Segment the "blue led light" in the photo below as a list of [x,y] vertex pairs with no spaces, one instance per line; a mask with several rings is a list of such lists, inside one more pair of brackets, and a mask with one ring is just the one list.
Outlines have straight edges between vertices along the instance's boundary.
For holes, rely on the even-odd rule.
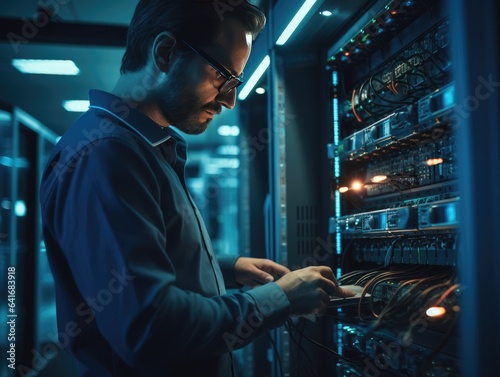
[[338,86],[338,74],[336,71],[332,73],[332,83],[334,86]]

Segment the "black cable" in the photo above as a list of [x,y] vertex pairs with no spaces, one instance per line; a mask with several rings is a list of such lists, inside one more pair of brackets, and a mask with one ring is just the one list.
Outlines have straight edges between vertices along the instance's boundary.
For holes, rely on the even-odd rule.
[[[419,65],[415,66],[408,60],[411,56],[407,58],[403,58],[407,64],[412,65],[413,70],[408,73],[407,78],[412,75],[422,77],[423,81],[414,86],[412,85],[414,90],[418,93],[420,91],[427,88],[427,86],[423,86],[424,82],[428,81],[432,84],[431,88],[435,89],[444,84],[435,82],[435,78],[443,76],[446,72],[436,63],[433,56],[426,56],[424,55]],[[432,76],[427,72],[426,65],[427,63],[431,63],[433,65],[439,70],[440,74]],[[412,55],[414,56],[423,55],[419,54],[417,55]],[[415,73],[420,71],[420,74]]]
[[[293,335],[289,325],[287,322],[285,325],[289,333],[290,338],[295,345],[296,343],[297,349],[296,361],[297,365],[297,375],[300,376],[300,372],[301,366],[305,368],[307,375],[310,375],[309,371],[310,373],[311,371],[314,376],[318,375],[314,372],[312,360],[311,360],[309,355],[302,347],[300,343],[301,343],[302,336],[300,332],[299,335],[300,337],[298,342]],[[300,350],[304,354],[306,358],[309,363],[309,369],[308,369],[303,365],[300,362]]]
[[[395,58],[390,67],[391,77],[391,82],[388,84],[382,81],[382,75],[386,72],[382,69],[360,84],[359,91],[359,103],[366,114],[373,118],[380,118],[383,114],[374,108],[390,108],[390,105],[385,105],[374,101],[375,97],[380,101],[391,104],[412,104],[417,101],[421,96],[426,94],[428,90],[434,90],[444,84],[440,82],[442,76],[446,75],[447,62],[439,56],[422,47],[421,41],[419,44],[419,52],[407,56],[401,54]],[[404,90],[405,100],[392,100],[381,95],[380,89],[387,89],[398,95],[396,84],[404,84],[406,89]],[[401,79],[395,78],[395,66],[400,62],[406,64],[409,70],[401,75]],[[437,69],[440,72],[432,77],[427,68],[429,64]],[[412,85],[412,77],[419,77],[420,83],[417,78]],[[375,89],[374,81],[381,87],[379,89]],[[414,58],[420,58],[416,63],[410,60]],[[428,81],[429,85],[424,84]],[[369,87],[365,89],[368,83]],[[440,80],[437,79],[439,75]]]
[[[301,334],[300,332],[299,340],[297,344],[297,364],[298,364],[300,357],[300,352],[301,350],[309,361],[312,367],[313,364],[309,356],[305,350],[303,349],[302,349],[301,345],[303,337],[302,336],[302,332],[304,331],[305,323],[303,319],[302,318],[298,320],[302,325]],[[291,334],[290,328],[289,330],[290,334]]]
[[[401,101],[403,100],[394,101],[396,100],[391,100],[384,98],[379,94],[374,91],[374,94],[382,101],[389,103],[395,104],[400,106],[409,105],[413,104],[415,102],[409,101],[411,102]],[[373,76],[370,79],[370,85],[373,86],[373,82],[376,82],[384,86],[385,84],[384,82],[377,78]]]
[[[346,357],[342,355],[328,347],[320,343],[301,332],[297,328],[293,323],[291,320],[288,320],[289,325],[296,331],[298,331],[305,339],[328,352],[333,354],[339,358],[350,363],[364,363],[364,361],[362,360],[354,360]],[[365,357],[364,354],[363,357]]]
[[[363,90],[366,83],[366,81],[362,83],[358,91],[358,95],[359,105],[361,106],[361,110],[362,110],[366,113],[364,101],[366,101],[362,98],[363,94]],[[369,115],[371,116],[372,115],[368,113],[368,115]],[[365,123],[364,121],[363,123]]]
[[384,265],[385,267],[389,266],[393,250],[396,244],[407,236],[403,235],[394,240],[390,245],[387,250],[386,255],[384,259]]
[[[447,62],[443,59],[437,56],[437,53],[434,53],[434,54],[428,50],[423,48],[424,47],[419,47],[423,50],[422,51],[428,54],[429,59],[440,72],[442,74],[446,73],[445,70],[448,66]],[[443,67],[441,67],[435,62],[437,61],[441,63],[442,63]]]
[[[427,72],[424,64],[429,61],[440,70],[441,74],[444,73],[443,69],[436,64],[434,56],[426,56],[421,53],[417,53],[406,57],[402,55],[398,56],[392,64],[390,69],[391,75],[391,83],[392,88],[391,92],[394,92],[396,83],[404,84],[408,86],[406,92],[406,98],[414,102],[419,98],[411,95],[412,91],[419,92],[426,88],[427,86],[417,89],[419,87],[426,81],[430,81],[433,89],[439,86]],[[387,84],[380,79],[376,78],[375,76],[384,74],[382,70],[370,77],[370,86],[373,92],[380,100],[391,103],[405,103],[405,101],[398,101],[390,100],[381,96],[373,85],[373,81],[377,82],[382,88],[386,88]],[[395,76],[394,69],[395,71],[395,66],[398,62],[402,62],[408,65],[412,69],[402,75],[407,79],[407,82],[399,80]],[[410,81],[410,76],[416,76],[421,77],[423,81],[416,86],[412,85]],[[416,65],[409,60],[414,57],[420,57],[420,62]]]
[[[275,355],[278,361],[280,372],[280,376],[283,377],[284,377],[283,368],[281,358],[278,350],[276,344],[273,339],[269,332],[266,334],[274,350]],[[280,329],[276,330],[279,331],[279,330]]]
[[340,265],[337,266],[341,269],[342,273],[345,269],[346,256],[348,252],[355,240],[353,237],[352,239],[350,239],[346,246],[342,248],[342,250],[340,258]]
[[456,313],[451,320],[452,321],[448,329],[448,330],[437,346],[433,351],[426,359],[423,363],[422,367],[421,372],[423,375],[427,371],[432,364],[432,362],[440,352],[449,340],[454,329],[455,328],[458,316]]

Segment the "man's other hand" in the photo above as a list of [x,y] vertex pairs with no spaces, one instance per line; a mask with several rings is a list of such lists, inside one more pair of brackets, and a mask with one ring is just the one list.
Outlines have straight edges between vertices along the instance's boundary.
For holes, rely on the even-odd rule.
[[253,287],[265,284],[266,283],[274,281],[275,277],[280,277],[290,272],[289,269],[277,263],[267,259],[243,257],[237,259],[235,266],[235,279],[237,283],[248,286]]
[[355,293],[339,287],[332,270],[326,266],[313,266],[289,272],[276,282],[283,290],[287,296],[291,305],[292,315],[309,315],[307,314],[321,315],[325,314],[330,300],[330,296],[345,297],[350,297],[355,295]]

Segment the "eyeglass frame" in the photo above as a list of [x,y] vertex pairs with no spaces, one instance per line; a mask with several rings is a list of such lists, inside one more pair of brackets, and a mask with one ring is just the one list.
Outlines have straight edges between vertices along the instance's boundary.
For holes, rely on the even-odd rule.
[[[243,81],[241,80],[243,73],[239,76],[235,76],[220,63],[202,50],[191,45],[181,38],[177,38],[184,44],[199,55],[219,73],[225,80],[218,88],[219,93],[224,94],[228,93],[242,85]],[[236,80],[236,84],[228,90],[222,92],[222,88],[232,80]]]

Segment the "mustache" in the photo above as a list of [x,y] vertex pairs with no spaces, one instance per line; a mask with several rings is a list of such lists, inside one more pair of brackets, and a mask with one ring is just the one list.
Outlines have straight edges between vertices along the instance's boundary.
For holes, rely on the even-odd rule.
[[220,114],[222,110],[222,107],[223,106],[214,104],[215,105],[207,105],[203,107],[203,110],[209,111],[215,114]]

